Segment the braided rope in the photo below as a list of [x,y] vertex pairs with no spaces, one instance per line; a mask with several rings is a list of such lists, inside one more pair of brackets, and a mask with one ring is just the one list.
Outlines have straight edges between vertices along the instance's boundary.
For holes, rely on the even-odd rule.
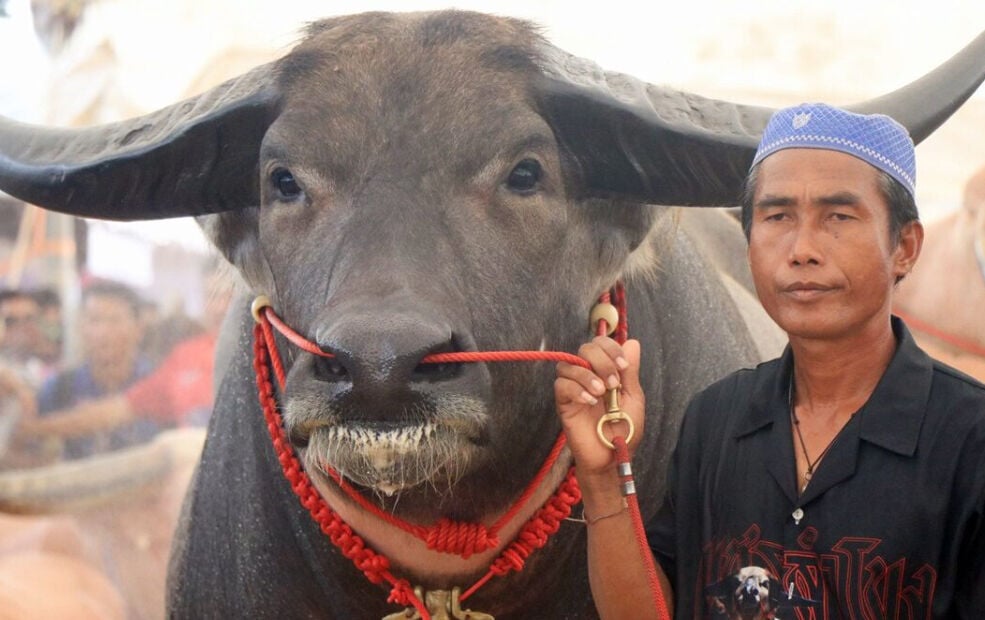
[[258,396],[270,436],[282,470],[293,491],[334,546],[362,572],[371,583],[380,584],[386,580],[392,587],[387,601],[402,606],[413,606],[424,619],[430,617],[426,607],[414,594],[410,584],[407,580],[397,578],[391,574],[389,560],[368,548],[362,538],[353,532],[341,517],[326,504],[312,484],[289,443],[283,428],[282,420],[277,408],[268,362],[273,366],[279,383],[283,382],[283,367],[277,355],[268,360],[266,336],[273,336],[268,327],[257,325],[254,330],[254,368],[257,380]]
[[625,437],[615,436],[613,440],[617,464],[626,468],[619,467],[621,481],[623,488],[623,496],[629,508],[634,534],[641,553],[647,580],[654,608],[662,620],[670,620],[670,616],[662,587],[659,580],[654,557],[647,542],[646,534],[635,489],[635,485],[631,471],[631,461]]

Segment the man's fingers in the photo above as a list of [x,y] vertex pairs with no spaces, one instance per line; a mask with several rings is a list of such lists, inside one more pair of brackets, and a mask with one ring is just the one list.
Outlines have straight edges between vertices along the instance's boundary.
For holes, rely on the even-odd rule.
[[640,345],[638,341],[630,340],[623,346],[606,337],[596,337],[593,341],[580,346],[578,354],[590,364],[591,370],[583,367],[562,362],[557,365],[557,376],[568,379],[580,385],[582,390],[596,397],[601,397],[606,390],[621,386],[624,391],[630,394],[639,394],[641,390],[639,380]]
[[555,381],[555,399],[557,404],[562,406],[573,403],[584,405],[594,405],[598,402],[597,398],[590,393],[577,382],[568,378],[559,377]]
[[605,393],[606,387],[601,378],[590,370],[583,367],[562,362],[557,365],[557,377],[569,380],[577,384],[583,390],[597,397]]
[[622,346],[610,337],[598,336],[593,339],[592,344],[597,346],[616,364],[619,369],[625,369],[628,362],[625,357],[624,351]]
[[579,355],[589,362],[595,374],[603,381],[605,388],[613,388],[620,385],[621,362],[616,361],[624,359],[621,347],[614,341],[606,337],[596,337],[592,342],[582,345],[579,350]]

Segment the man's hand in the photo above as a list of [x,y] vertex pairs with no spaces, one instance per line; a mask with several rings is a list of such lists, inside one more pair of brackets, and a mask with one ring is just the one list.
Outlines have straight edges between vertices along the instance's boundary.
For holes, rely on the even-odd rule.
[[[556,408],[577,466],[579,481],[595,477],[610,477],[614,468],[614,451],[603,444],[596,431],[599,419],[606,413],[606,393],[609,388],[621,386],[620,407],[633,421],[635,433],[629,447],[631,453],[639,443],[644,424],[645,399],[639,381],[640,346],[637,340],[629,340],[622,347],[611,338],[597,337],[579,349],[579,356],[591,364],[592,370],[563,362],[558,364],[555,385]],[[625,436],[628,430],[626,423],[616,422],[604,425],[603,431],[611,438],[615,434]]]
[[8,368],[0,367],[0,400],[5,401],[11,400],[18,402],[18,411],[21,418],[32,418],[36,416],[37,412],[37,403],[34,391],[13,371]]

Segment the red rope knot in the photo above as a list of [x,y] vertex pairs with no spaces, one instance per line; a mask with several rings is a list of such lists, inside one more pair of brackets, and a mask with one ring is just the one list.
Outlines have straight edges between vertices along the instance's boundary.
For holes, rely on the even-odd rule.
[[529,555],[530,549],[521,544],[514,542],[493,563],[488,570],[494,574],[500,576],[506,575],[512,571],[520,572],[524,566],[526,557]]
[[404,579],[399,579],[394,583],[387,600],[389,603],[407,607],[412,606],[416,598],[408,581]]
[[568,505],[570,514],[570,507],[580,502],[582,498],[581,492],[576,480],[574,480],[569,477],[563,484],[557,493],[557,495],[562,501]]
[[484,552],[495,547],[500,543],[498,537],[492,534],[484,524],[478,523],[464,523],[442,518],[429,529],[426,542],[428,548],[439,552],[459,555],[464,559],[468,559],[472,554]]
[[352,559],[357,568],[362,571],[367,578],[373,583],[381,583],[384,578],[384,574],[388,571],[390,566],[389,562],[386,558],[375,553],[368,549],[364,548]]

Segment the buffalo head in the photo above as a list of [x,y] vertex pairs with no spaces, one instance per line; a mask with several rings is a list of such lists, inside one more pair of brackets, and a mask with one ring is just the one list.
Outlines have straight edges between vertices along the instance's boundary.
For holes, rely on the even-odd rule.
[[[0,188],[24,200],[77,215],[114,219],[147,219],[196,214],[218,249],[240,270],[254,292],[267,294],[286,323],[336,356],[332,361],[287,347],[289,372],[283,400],[288,431],[312,470],[328,465],[410,518],[432,517],[436,508],[452,518],[476,519],[504,505],[530,479],[557,433],[550,395],[552,367],[423,364],[429,352],[516,349],[574,350],[588,335],[587,316],[596,296],[621,277],[656,268],[663,232],[674,223],[662,205],[730,205],[735,201],[770,110],[705,99],[610,73],[552,47],[529,24],[515,20],[454,11],[429,14],[367,14],[321,21],[309,27],[306,38],[286,56],[199,96],[141,118],[89,129],[42,129],[0,120]],[[922,82],[853,109],[892,114],[920,141],[978,87],[985,36]]]

